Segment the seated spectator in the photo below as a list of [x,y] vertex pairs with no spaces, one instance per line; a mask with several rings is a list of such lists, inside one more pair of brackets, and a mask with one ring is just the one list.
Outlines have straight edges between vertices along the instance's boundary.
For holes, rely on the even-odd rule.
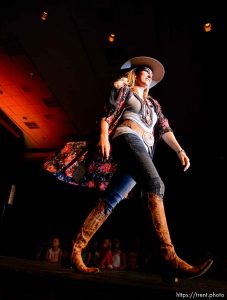
[[102,242],[101,242],[99,254],[99,265],[101,269],[111,269],[112,271],[113,267],[112,254],[111,248],[112,244],[110,239],[106,238],[105,240],[104,238]]
[[125,254],[121,249],[120,240],[118,239],[114,239],[112,245],[112,253],[113,269],[116,270],[124,270],[126,267],[126,259]]
[[45,261],[58,264],[61,264],[61,261],[63,252],[61,247],[60,240],[58,237],[54,237],[52,240],[51,246],[47,249],[45,257]]

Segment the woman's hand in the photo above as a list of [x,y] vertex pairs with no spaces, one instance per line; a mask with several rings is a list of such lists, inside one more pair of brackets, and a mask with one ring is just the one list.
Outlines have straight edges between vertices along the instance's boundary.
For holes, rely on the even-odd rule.
[[176,152],[181,162],[184,167],[184,169],[182,170],[186,171],[190,166],[190,162],[189,158],[185,152],[181,147],[174,135],[173,132],[167,132],[162,135],[163,140]]
[[100,135],[100,139],[98,144],[98,148],[99,147],[103,157],[104,158],[108,160],[110,152],[111,147],[110,144],[108,137],[109,136],[104,135]]
[[182,149],[180,150],[179,150],[177,154],[181,162],[184,167],[184,171],[186,171],[190,166],[190,160],[189,158],[183,149]]

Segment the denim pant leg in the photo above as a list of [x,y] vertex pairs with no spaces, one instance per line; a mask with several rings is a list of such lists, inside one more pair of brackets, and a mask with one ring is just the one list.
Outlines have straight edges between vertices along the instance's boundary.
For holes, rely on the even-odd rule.
[[128,174],[124,172],[121,171],[123,170],[117,170],[107,188],[104,192],[103,195],[103,199],[106,203],[106,213],[111,213],[115,206],[122,200],[127,197],[128,194],[136,184],[135,180]]
[[134,180],[137,183],[142,187],[145,192],[152,192],[163,198],[164,194],[165,188],[163,181],[162,181],[154,164],[151,156],[148,152],[142,140],[135,134],[128,133],[120,135],[113,140],[113,153],[120,166],[125,173],[130,175]]

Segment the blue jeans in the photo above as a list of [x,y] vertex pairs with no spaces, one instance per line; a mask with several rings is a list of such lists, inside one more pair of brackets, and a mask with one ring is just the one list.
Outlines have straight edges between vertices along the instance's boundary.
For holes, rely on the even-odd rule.
[[111,212],[116,205],[122,200],[123,200],[136,184],[139,184],[142,189],[146,192],[151,192],[156,194],[163,199],[165,188],[164,184],[159,175],[153,162],[152,157],[148,152],[140,138],[137,135],[129,133],[120,135],[113,140],[112,145],[113,156],[119,162],[118,168],[111,181],[104,193],[104,199],[106,202],[108,212]]

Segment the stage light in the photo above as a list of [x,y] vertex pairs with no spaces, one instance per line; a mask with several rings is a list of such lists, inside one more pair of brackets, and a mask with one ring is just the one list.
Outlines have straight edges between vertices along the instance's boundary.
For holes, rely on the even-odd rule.
[[40,17],[43,21],[47,21],[48,17],[48,12],[44,10],[45,11],[41,11],[40,16]]
[[115,37],[116,37],[114,33],[112,33],[108,36],[108,40],[111,44],[112,43],[115,41]]
[[204,24],[203,27],[203,28],[205,32],[209,32],[212,31],[212,24],[209,22],[208,22]]

